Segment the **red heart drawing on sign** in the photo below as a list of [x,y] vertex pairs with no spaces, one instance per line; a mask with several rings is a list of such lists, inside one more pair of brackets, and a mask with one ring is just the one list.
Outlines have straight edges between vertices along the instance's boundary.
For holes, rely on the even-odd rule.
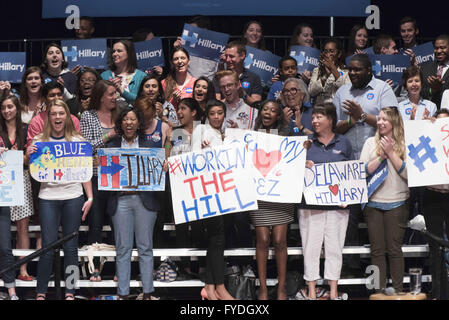
[[272,169],[280,162],[282,155],[282,154],[279,150],[275,151],[272,151],[268,153],[261,149],[257,149],[253,154],[253,158],[252,159],[253,163],[256,168],[262,175],[265,178]]
[[338,185],[329,185],[329,190],[336,196],[337,196],[339,189]]

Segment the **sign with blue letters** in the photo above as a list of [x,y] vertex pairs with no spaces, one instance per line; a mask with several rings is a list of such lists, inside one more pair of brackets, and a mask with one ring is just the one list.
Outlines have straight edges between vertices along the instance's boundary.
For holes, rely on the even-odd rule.
[[23,151],[9,150],[0,155],[0,206],[20,206],[24,205],[24,193],[23,160]]
[[62,40],[61,44],[65,57],[65,58],[68,63],[68,68],[70,69],[78,65],[90,67],[96,69],[107,69],[107,39],[100,39],[72,40]]
[[402,80],[402,74],[405,69],[410,66],[410,60],[409,56],[395,54],[393,55],[369,55],[372,65],[373,75],[377,78],[384,81],[388,79],[392,80],[394,83],[394,87],[398,86]]
[[147,41],[138,42],[134,43],[136,54],[137,61],[139,69],[144,71],[149,70],[157,66],[164,66],[165,62],[164,61],[164,55],[162,45],[162,40],[159,38],[155,38]]
[[320,50],[311,47],[301,46],[291,46],[289,55],[297,60],[298,68],[298,73],[302,73],[307,70],[308,71],[312,71],[319,66],[320,54]]
[[[374,171],[372,175],[371,175],[366,178],[368,194],[368,200],[380,186],[384,182],[388,175],[388,169],[387,160],[383,160],[379,167]],[[364,209],[365,205],[366,204],[362,204],[362,210]]]
[[0,81],[8,81],[12,83],[20,83],[25,70],[26,60],[26,52],[0,52]]
[[246,46],[247,53],[244,62],[244,67],[249,70],[259,75],[264,85],[271,86],[272,82],[272,78],[278,73],[278,63],[281,57],[275,55],[270,52],[258,49],[248,46]]
[[[434,55],[434,47],[432,42],[429,42],[413,47],[412,50],[415,55],[416,62],[420,65],[428,62],[432,62],[435,60]],[[403,54],[405,50],[401,49],[399,53]]]
[[229,39],[229,35],[200,28],[187,24],[185,24],[183,30],[181,38],[181,42],[183,47],[189,52],[189,55],[198,57],[219,62],[220,55],[225,48]]

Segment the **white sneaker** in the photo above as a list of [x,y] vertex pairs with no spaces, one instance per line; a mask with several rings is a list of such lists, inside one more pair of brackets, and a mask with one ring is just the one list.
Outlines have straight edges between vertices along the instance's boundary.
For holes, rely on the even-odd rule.
[[10,300],[20,300],[18,296],[16,295],[12,295],[11,297],[10,295]]

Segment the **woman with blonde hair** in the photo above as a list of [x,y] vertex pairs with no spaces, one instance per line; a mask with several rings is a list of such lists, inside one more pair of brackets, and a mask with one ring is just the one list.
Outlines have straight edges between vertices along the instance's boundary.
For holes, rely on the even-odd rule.
[[369,201],[364,210],[364,214],[368,227],[369,238],[371,246],[371,263],[379,268],[380,274],[380,290],[385,290],[387,281],[386,276],[386,252],[389,259],[390,272],[394,290],[398,293],[403,291],[404,262],[402,251],[403,238],[408,215],[408,207],[409,189],[407,183],[407,174],[405,158],[405,148],[403,122],[397,107],[388,107],[381,110],[378,116],[377,125],[378,129],[375,136],[367,139],[362,150],[360,159],[366,163],[365,170],[368,177],[377,173],[376,171],[385,161],[388,168],[388,174],[385,179],[370,197]]

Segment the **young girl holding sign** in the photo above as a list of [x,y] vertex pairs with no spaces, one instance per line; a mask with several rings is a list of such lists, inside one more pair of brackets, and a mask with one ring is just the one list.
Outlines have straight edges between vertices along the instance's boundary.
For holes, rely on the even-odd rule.
[[[316,282],[320,278],[319,269],[321,249],[324,241],[325,260],[324,277],[329,281],[330,289],[330,299],[339,300],[337,285],[340,277],[342,262],[342,252],[344,245],[349,216],[349,210],[341,206],[314,206],[301,204],[298,213],[299,224],[303,248],[304,262],[304,277],[308,285],[308,296],[304,291],[300,291],[306,299],[316,300]],[[326,103],[321,107],[314,108],[312,114],[312,124],[314,132],[309,138],[311,142],[311,146],[307,153],[306,167],[311,168],[317,163],[327,163],[354,160],[353,152],[349,140],[342,135],[335,133],[337,119],[336,110],[333,104]]]
[[[91,181],[83,183],[57,183],[45,182],[41,183],[39,195],[39,207],[42,236],[42,246],[45,247],[57,240],[59,225],[62,224],[62,231],[63,237],[79,229],[81,220],[84,221],[93,203],[93,197]],[[86,140],[76,131],[71,119],[69,110],[66,104],[61,100],[54,100],[47,108],[47,115],[45,122],[44,131],[33,139],[33,143],[27,148],[26,157],[28,163],[30,156],[37,151],[36,142],[49,142],[82,141]],[[49,281],[52,270],[54,252],[51,250],[41,256],[38,263],[37,286],[37,300],[45,300]],[[66,281],[70,273],[68,273],[70,269],[69,266],[74,266],[78,269],[78,235],[64,244],[64,269]],[[74,300],[74,288],[66,288],[65,300]],[[86,193],[88,200],[84,202],[83,189]]]
[[386,107],[379,113],[377,123],[378,128],[375,136],[367,139],[362,150],[360,160],[366,162],[366,175],[373,175],[382,162],[386,160],[388,167],[388,174],[385,180],[372,195],[364,210],[364,214],[366,219],[371,247],[371,263],[379,267],[380,273],[380,289],[384,290],[386,286],[386,252],[389,258],[390,272],[395,292],[403,292],[404,260],[402,250],[403,238],[408,215],[407,201],[409,197],[409,190],[407,182],[407,173],[405,159],[405,147],[403,123],[398,109],[394,107]]
[[[258,300],[268,300],[268,291],[266,283],[267,263],[270,241],[270,229],[272,229],[273,242],[277,265],[278,279],[277,300],[286,300],[286,279],[287,249],[287,232],[288,224],[293,222],[294,205],[291,204],[266,202],[258,200],[258,210],[250,212],[251,221],[256,230],[256,255],[260,285]],[[288,129],[284,124],[284,114],[279,104],[274,101],[268,100],[261,105],[261,110],[256,120],[255,126],[254,130],[273,134],[284,135],[288,134]]]
[[[206,259],[206,273],[205,286],[201,292],[202,299],[215,300],[234,300],[227,290],[224,284],[224,248],[225,244],[224,221],[223,216],[218,216],[202,220],[195,222],[201,224],[206,231],[207,244],[208,244]],[[210,100],[206,107],[206,113],[209,123],[204,125],[199,125],[194,129],[192,137],[192,151],[199,150],[205,148],[222,145],[224,137],[221,129],[226,115],[226,107],[224,103],[216,100]]]

